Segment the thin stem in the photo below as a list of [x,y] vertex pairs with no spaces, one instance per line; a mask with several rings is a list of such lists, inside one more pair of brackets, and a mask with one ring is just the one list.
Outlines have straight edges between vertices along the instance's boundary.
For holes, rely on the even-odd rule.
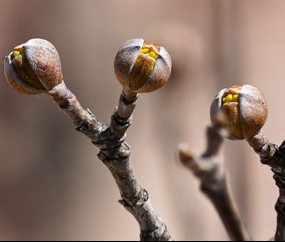
[[260,157],[260,158],[264,160],[274,156],[275,153],[278,148],[277,148],[275,144],[270,143],[268,139],[261,133],[263,132],[259,132],[258,134],[247,140],[247,141],[249,144]]
[[274,178],[279,189],[279,197],[277,202],[275,208],[277,212],[277,226],[275,238],[275,241],[285,241],[285,167],[285,141],[278,149],[278,146],[269,142],[269,141],[261,132],[256,135],[247,141],[254,150],[260,157],[262,164],[270,166],[274,174]]
[[222,159],[219,158],[219,154],[224,140],[219,131],[212,127],[208,127],[207,134],[208,143],[206,151],[201,157],[197,157],[189,150],[188,146],[184,144],[179,147],[179,158],[182,164],[192,172],[193,172],[196,177],[201,180],[201,191],[210,199],[222,220],[225,227],[230,237],[234,241],[251,241],[251,238],[237,210],[236,206],[227,186],[227,182]]
[[171,237],[166,226],[161,219],[155,212],[151,204],[149,197],[148,192],[140,186],[134,174],[133,170],[129,161],[131,152],[130,146],[125,142],[126,132],[131,125],[132,117],[138,98],[138,94],[124,89],[121,94],[118,107],[112,116],[110,125],[102,125],[97,119],[89,110],[84,110],[73,93],[69,91],[63,82],[48,92],[59,106],[62,111],[69,117],[76,127],[76,129],[84,134],[91,139],[93,144],[100,148],[100,152],[98,156],[108,168],[112,174],[117,184],[121,194],[122,200],[119,202],[133,215],[140,225],[142,241],[170,241]]
[[77,130],[83,133],[87,136],[92,140],[98,140],[99,136],[104,128],[104,127],[90,111],[91,110],[84,110],[76,97],[66,86],[64,82],[62,82],[47,93],[47,94],[51,96],[58,106],[60,107],[61,111],[67,115],[76,127]]

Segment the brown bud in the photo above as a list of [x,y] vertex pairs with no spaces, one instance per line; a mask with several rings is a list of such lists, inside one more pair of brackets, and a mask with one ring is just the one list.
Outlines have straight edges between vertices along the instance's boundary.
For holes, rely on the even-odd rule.
[[263,94],[256,88],[250,85],[245,85],[243,86],[234,86],[230,88],[221,90],[212,103],[211,108],[211,119],[214,126],[219,126],[223,125],[227,128],[228,134],[228,138],[235,140],[248,139],[257,134],[261,129],[266,121],[268,115],[267,104]]
[[118,80],[124,87],[134,92],[141,93],[153,92],[161,87],[166,83],[170,76],[171,72],[172,64],[170,56],[164,47],[160,47],[154,44],[155,43],[148,42],[138,38],[127,41],[119,50],[116,56],[114,64],[115,73]]
[[32,39],[27,42],[14,48],[13,52],[6,56],[4,62],[4,69],[7,80],[11,87],[16,90],[22,93],[29,94],[38,94],[43,93],[50,90],[57,85],[63,81],[60,59],[57,51],[53,45],[46,40],[40,39]]

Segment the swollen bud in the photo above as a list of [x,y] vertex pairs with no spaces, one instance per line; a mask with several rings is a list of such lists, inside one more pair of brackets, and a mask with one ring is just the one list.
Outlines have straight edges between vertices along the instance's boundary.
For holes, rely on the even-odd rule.
[[223,125],[227,128],[228,134],[228,138],[235,140],[248,139],[257,134],[261,129],[265,123],[268,115],[267,103],[263,94],[256,88],[250,85],[245,85],[243,86],[234,86],[230,88],[221,90],[212,103],[211,108],[211,119],[214,126],[219,126]]
[[155,91],[164,85],[168,80],[170,76],[171,72],[172,64],[170,56],[164,47],[157,46],[153,43],[145,41],[139,38],[127,41],[119,50],[115,58],[114,64],[115,74],[119,82],[127,89],[137,93],[144,93],[151,92]]
[[4,64],[4,69],[6,78],[11,87],[19,92],[27,94],[38,94],[43,93],[50,90],[57,85],[61,83],[63,79],[60,60],[58,52],[52,44],[46,40],[40,39],[32,39],[27,42],[14,48],[14,49],[9,55],[5,57]]

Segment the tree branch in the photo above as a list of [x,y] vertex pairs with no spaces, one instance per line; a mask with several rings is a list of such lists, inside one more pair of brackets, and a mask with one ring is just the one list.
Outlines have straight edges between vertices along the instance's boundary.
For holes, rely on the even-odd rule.
[[285,241],[285,140],[280,147],[274,144],[270,143],[268,139],[260,132],[256,135],[247,141],[254,150],[260,157],[262,164],[270,166],[274,174],[274,178],[279,189],[279,197],[276,205],[277,217],[277,226],[275,238],[275,241]]
[[201,190],[211,201],[219,214],[228,233],[231,239],[235,241],[252,241],[241,219],[234,202],[230,194],[227,184],[225,172],[223,166],[223,161],[218,157],[224,140],[219,131],[212,127],[208,127],[207,134],[208,143],[206,151],[201,157],[197,157],[191,152],[186,144],[182,144],[179,148],[179,158],[182,164],[192,172],[193,172],[196,177],[201,180]]
[[119,188],[122,198],[120,202],[135,218],[139,223],[141,231],[141,241],[170,241],[171,237],[166,226],[161,219],[155,212],[151,204],[149,197],[148,192],[139,185],[129,161],[131,152],[131,147],[125,142],[126,130],[130,127],[132,119],[132,115],[138,99],[138,94],[124,89],[121,95],[118,107],[112,116],[110,125],[105,125],[99,122],[95,116],[88,110],[84,110],[75,96],[71,91],[67,89],[66,85],[62,82],[51,90],[48,93],[59,106],[62,111],[71,119],[77,130],[81,132],[91,139],[93,144],[100,148],[100,152],[98,156],[108,168],[111,172]]

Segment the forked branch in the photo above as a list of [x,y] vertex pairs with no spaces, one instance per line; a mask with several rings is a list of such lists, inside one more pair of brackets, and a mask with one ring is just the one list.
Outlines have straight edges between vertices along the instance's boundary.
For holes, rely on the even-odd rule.
[[62,82],[51,90],[48,93],[59,106],[62,111],[69,117],[76,127],[76,129],[84,134],[91,139],[93,144],[100,148],[100,152],[98,156],[110,170],[120,190],[122,198],[120,202],[136,219],[140,225],[141,233],[141,240],[146,241],[170,241],[171,237],[166,226],[161,219],[155,212],[151,204],[149,197],[148,192],[139,185],[129,161],[131,152],[131,148],[125,141],[125,135],[128,128],[131,124],[133,112],[137,102],[138,94],[124,89],[121,95],[118,107],[113,114],[110,125],[105,125],[99,122],[95,116],[88,110],[84,110],[75,96]]
[[219,156],[224,140],[222,136],[218,130],[212,127],[208,127],[207,134],[208,144],[205,153],[199,157],[195,156],[190,150],[186,144],[179,145],[179,159],[183,165],[191,171],[201,182],[201,190],[211,201],[219,214],[228,233],[231,239],[235,241],[251,241],[251,238],[244,225],[237,210],[236,206],[228,188],[225,171],[224,172],[223,161]]

